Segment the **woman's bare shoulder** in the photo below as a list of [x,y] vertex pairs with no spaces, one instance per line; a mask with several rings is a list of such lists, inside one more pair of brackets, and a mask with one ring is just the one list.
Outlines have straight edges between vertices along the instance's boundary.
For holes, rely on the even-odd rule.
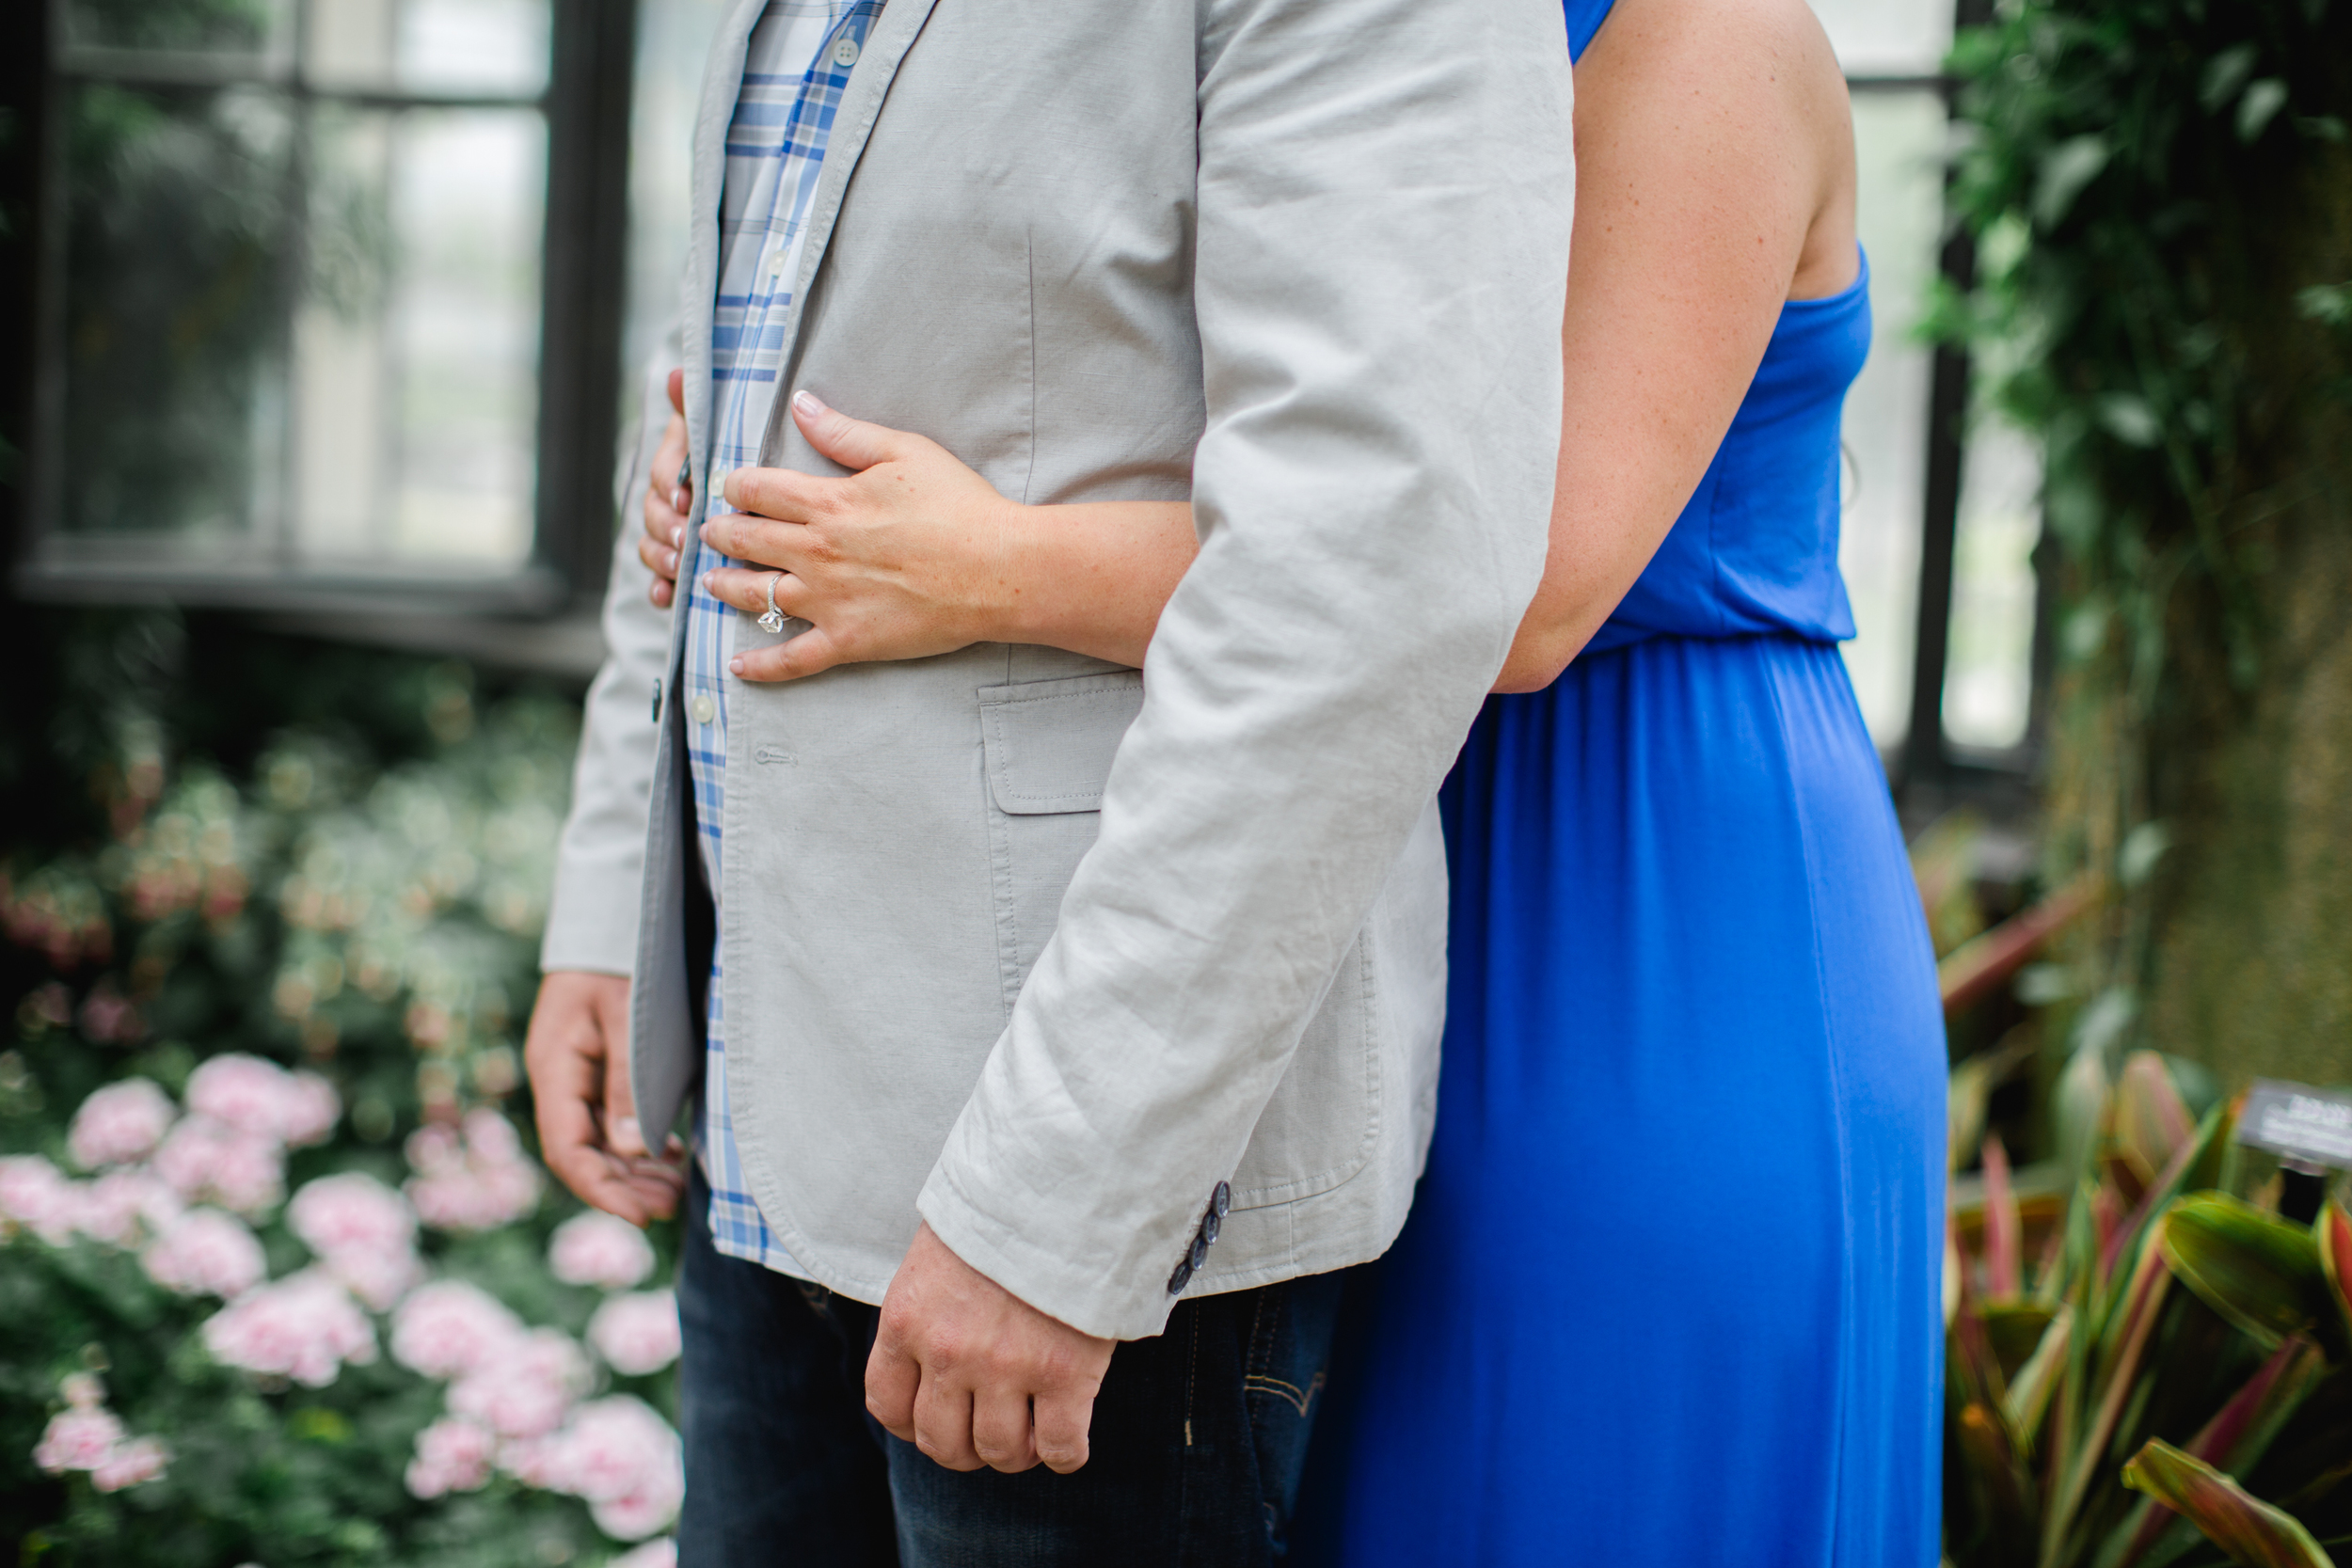
[[1658,166],[1675,163],[1665,145],[1678,142],[1696,162],[1681,164],[1688,176],[1728,189],[1773,188],[1804,214],[1805,233],[1792,293],[1834,293],[1854,273],[1852,129],[1845,78],[1825,33],[1805,0],[1619,0],[1579,67],[1579,155],[1619,142],[1625,157]]

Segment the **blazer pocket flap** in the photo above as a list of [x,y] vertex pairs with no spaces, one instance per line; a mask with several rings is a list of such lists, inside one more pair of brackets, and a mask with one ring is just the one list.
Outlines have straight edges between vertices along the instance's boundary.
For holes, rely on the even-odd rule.
[[979,691],[986,766],[992,796],[999,811],[1017,816],[1099,811],[1109,768],[1125,731],[1140,709],[1143,696],[1140,672],[1116,673],[987,688]]

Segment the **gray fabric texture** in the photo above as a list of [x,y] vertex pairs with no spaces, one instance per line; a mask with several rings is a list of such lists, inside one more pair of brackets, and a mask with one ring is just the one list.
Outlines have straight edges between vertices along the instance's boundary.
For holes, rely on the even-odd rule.
[[[1501,664],[1543,565],[1560,410],[1559,329],[1573,197],[1567,54],[1550,0],[891,0],[858,62],[833,131],[788,335],[787,379],[848,413],[932,436],[1008,495],[1032,502],[1191,499],[1202,543],[1138,673],[1066,651],[993,644],[730,694],[722,940],[735,1122],[752,1191],[791,1256],[832,1289],[879,1302],[921,1215],[959,1256],[1057,1319],[1119,1338],[1158,1333],[1172,1302],[1166,1287],[1218,1180],[1232,1181],[1235,1208],[1188,1294],[1242,1289],[1375,1258],[1401,1226],[1429,1134],[1443,998],[1444,866],[1432,796]],[[549,964],[632,972],[632,1076],[648,1127],[675,1118],[699,1061],[685,932],[691,844],[676,635],[624,542],[546,952]],[[682,342],[694,450],[706,449],[720,148],[757,0],[742,0],[716,44],[698,126]],[[766,462],[827,474],[778,401]],[[744,616],[738,649],[771,640]]]

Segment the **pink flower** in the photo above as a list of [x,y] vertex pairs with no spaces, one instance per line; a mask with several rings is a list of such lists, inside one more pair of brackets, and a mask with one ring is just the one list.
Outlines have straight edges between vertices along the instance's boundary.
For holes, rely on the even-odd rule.
[[390,1350],[395,1360],[428,1378],[444,1379],[461,1376],[482,1366],[525,1337],[522,1323],[510,1310],[475,1286],[458,1280],[443,1280],[423,1286],[405,1297],[392,1316]]
[[249,1213],[273,1206],[282,1195],[283,1163],[281,1149],[274,1136],[254,1133],[206,1116],[189,1116],[173,1128],[156,1152],[152,1168],[184,1198],[192,1200],[206,1195],[235,1212]]
[[464,1140],[457,1131],[443,1124],[428,1123],[412,1132],[404,1145],[405,1154],[413,1170],[427,1176],[442,1173],[462,1166],[465,1156]]
[[56,1475],[70,1470],[93,1470],[107,1460],[124,1435],[120,1420],[111,1413],[96,1407],[73,1407],[58,1414],[51,1419],[33,1453],[34,1462],[44,1471]]
[[87,1169],[136,1163],[154,1148],[176,1117],[176,1106],[159,1086],[144,1077],[134,1077],[102,1086],[86,1098],[73,1117],[68,1138],[68,1150],[74,1162]]
[[418,1433],[416,1453],[404,1475],[408,1490],[419,1498],[429,1499],[452,1491],[477,1491],[489,1481],[498,1442],[495,1433],[477,1421],[462,1418],[443,1418]]
[[561,1432],[540,1443],[521,1446],[508,1467],[528,1483],[586,1499],[599,1528],[616,1539],[634,1540],[654,1534],[674,1520],[685,1488],[678,1437],[651,1407],[629,1396],[613,1396],[580,1406]]
[[246,1294],[210,1319],[202,1328],[207,1350],[222,1364],[271,1376],[289,1377],[314,1388],[331,1385],[343,1364],[363,1364],[373,1360],[377,1349],[372,1323],[342,1286],[319,1271],[306,1270]]
[[142,1257],[143,1267],[151,1278],[163,1287],[183,1295],[211,1293],[228,1300],[241,1295],[265,1278],[266,1267],[262,1244],[241,1221],[215,1209],[193,1209],[172,1222]]
[[666,1476],[650,1478],[647,1483],[620,1497],[591,1503],[591,1515],[599,1529],[615,1540],[639,1540],[669,1526],[676,1519],[683,1498],[682,1471],[674,1482]]
[[155,1479],[162,1475],[169,1458],[169,1451],[158,1438],[147,1436],[121,1443],[100,1464],[92,1467],[92,1482],[100,1492],[113,1492]]
[[423,1264],[412,1249],[387,1250],[347,1249],[323,1259],[322,1265],[328,1274],[372,1309],[380,1312],[389,1311],[423,1278]]
[[291,1074],[280,1101],[280,1134],[288,1147],[300,1148],[326,1142],[341,1117],[341,1101],[331,1083],[320,1075],[306,1070]]
[[577,1344],[556,1330],[541,1329],[502,1348],[499,1354],[453,1383],[447,1399],[452,1412],[478,1419],[505,1438],[535,1438],[556,1429],[587,1382],[587,1365]]
[[605,1568],[676,1568],[677,1554],[675,1538],[665,1536],[646,1543],[620,1556],[609,1559]]
[[352,1171],[312,1180],[296,1192],[286,1212],[289,1227],[313,1253],[329,1259],[350,1251],[405,1252],[413,1245],[417,1223],[415,1212],[399,1193],[365,1172]]
[[70,1242],[82,1203],[79,1186],[63,1176],[50,1161],[39,1155],[0,1157],[0,1217],[30,1229],[55,1246]]
[[625,1376],[647,1375],[669,1366],[681,1353],[681,1334],[675,1295],[667,1290],[613,1295],[601,1305],[590,1322],[586,1338],[609,1366]]
[[158,1177],[146,1169],[112,1170],[95,1180],[82,1192],[77,1225],[84,1234],[114,1245],[127,1247],[135,1243],[142,1232],[157,1236],[178,1217],[183,1206],[177,1193]]
[[564,1222],[551,1235],[548,1252],[549,1265],[558,1279],[571,1285],[592,1285],[610,1290],[627,1289],[642,1282],[653,1269],[656,1258],[649,1243],[638,1227],[612,1214],[590,1209]]
[[538,1170],[523,1154],[513,1126],[498,1112],[479,1108],[465,1117],[463,1138],[439,1126],[421,1129],[407,1141],[406,1154],[417,1174],[405,1187],[425,1225],[437,1229],[469,1231],[493,1229],[529,1214],[537,1205],[541,1185]]
[[226,1053],[204,1060],[191,1075],[185,1093],[190,1111],[251,1134],[283,1142],[293,1076],[275,1063],[246,1053]]
[[469,1149],[477,1159],[491,1163],[512,1164],[525,1160],[519,1138],[511,1122],[501,1114],[486,1107],[479,1107],[466,1114],[462,1126]]

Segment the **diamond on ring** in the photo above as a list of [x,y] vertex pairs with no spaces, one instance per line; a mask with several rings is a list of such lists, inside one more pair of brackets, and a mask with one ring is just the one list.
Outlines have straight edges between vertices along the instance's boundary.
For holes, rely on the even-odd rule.
[[783,574],[779,571],[769,578],[766,587],[767,610],[758,618],[756,624],[762,630],[771,634],[780,634],[784,626],[784,616],[775,603],[775,588]]

